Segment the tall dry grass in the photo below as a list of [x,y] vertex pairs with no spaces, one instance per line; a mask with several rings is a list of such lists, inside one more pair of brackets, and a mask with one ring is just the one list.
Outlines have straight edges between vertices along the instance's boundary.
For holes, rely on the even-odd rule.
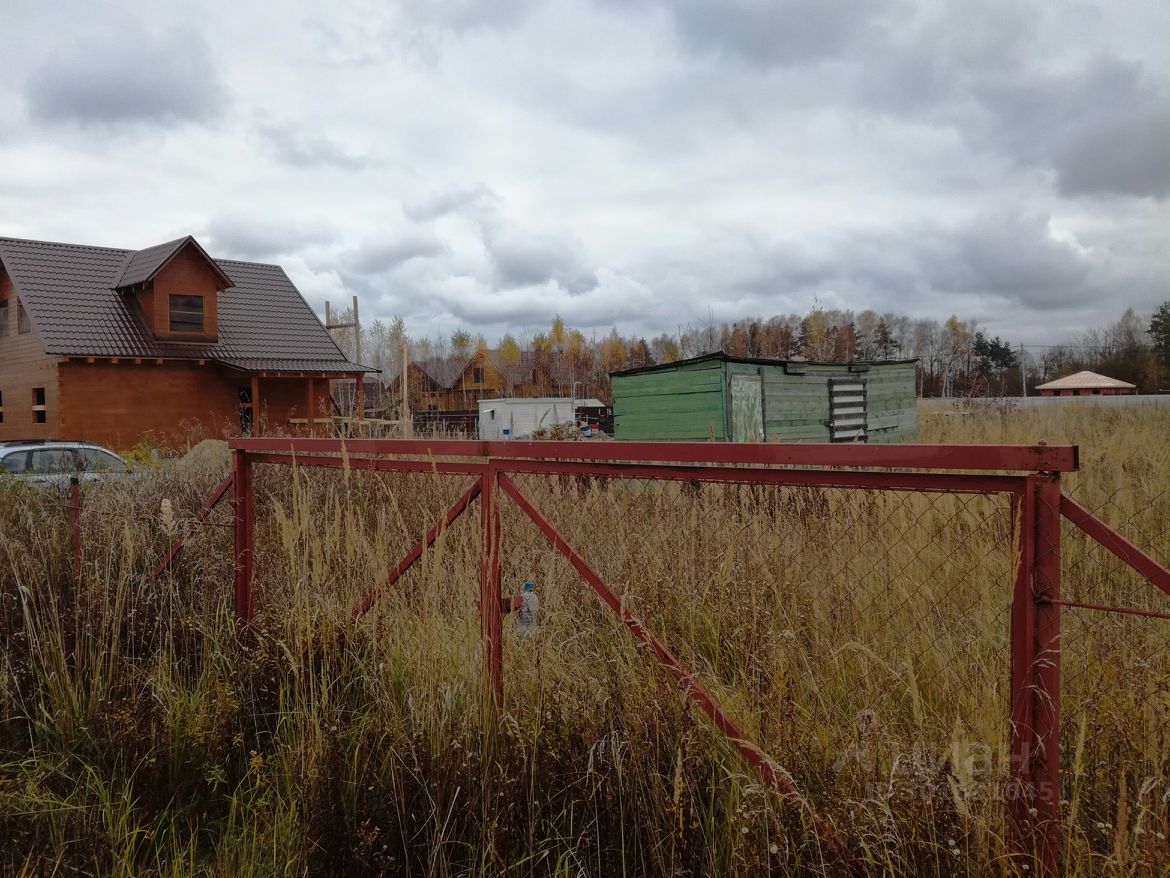
[[[1013,563],[1011,522],[1006,498],[520,478],[520,485],[807,794],[812,808],[847,840],[845,857],[821,844],[809,821],[763,785],[516,510],[505,504],[503,571],[508,591],[532,578],[543,597],[541,628],[529,637],[505,623],[505,712],[494,718],[483,709],[478,616],[479,518],[474,508],[355,626],[349,611],[466,486],[458,477],[257,469],[257,625],[241,640],[230,616],[230,535],[218,510],[165,580],[146,588],[145,573],[222,474],[225,458],[180,462],[86,497],[84,581],[72,585],[63,510],[10,485],[0,497],[0,872],[29,874],[646,875],[819,874],[1009,874],[1001,792],[1007,765],[1007,624]],[[1066,611],[1066,861],[1071,875],[1154,874],[1168,868],[1168,622]],[[1155,410],[1012,411],[989,407],[942,415],[924,406],[921,440],[955,442],[1075,441],[1082,445],[1083,471],[1065,479],[1070,492],[1160,556],[1170,558],[1164,519],[1170,467],[1164,440],[1170,416]],[[1066,530],[1066,593],[1156,604],[1147,587]]]

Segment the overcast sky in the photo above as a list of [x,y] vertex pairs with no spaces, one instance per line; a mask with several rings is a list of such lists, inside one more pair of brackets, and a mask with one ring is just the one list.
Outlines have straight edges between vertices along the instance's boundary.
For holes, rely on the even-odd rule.
[[655,333],[692,324],[824,307],[888,309],[942,319],[955,312],[1017,342],[1048,343],[1117,317],[1127,305],[1146,312],[1170,296],[1170,4],[1166,0],[1096,3],[1068,0],[874,0],[624,0],[277,3],[244,0],[150,4],[0,0],[0,235],[136,248],[192,233],[216,256],[280,262],[315,307],[360,295],[364,319],[403,315],[412,334],[436,335],[461,325],[489,336],[546,327],[555,312],[589,332]]

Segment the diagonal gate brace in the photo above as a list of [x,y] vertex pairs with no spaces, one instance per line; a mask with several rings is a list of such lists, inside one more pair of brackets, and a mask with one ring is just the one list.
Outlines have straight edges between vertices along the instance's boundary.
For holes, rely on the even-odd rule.
[[435,543],[441,533],[455,521],[480,494],[483,480],[477,479],[471,486],[448,510],[442,520],[433,527],[407,554],[389,575],[385,583],[371,590],[355,608],[351,616],[351,622],[355,622],[371,609],[376,601],[421,558],[424,551]]
[[148,584],[153,585],[185,547],[187,541],[203,522],[226,493],[233,483],[233,475],[229,474],[214,490],[193,518],[184,532],[168,550],[161,561],[153,570],[148,580]]
[[762,779],[773,787],[785,801],[808,811],[819,837],[838,851],[843,851],[843,844],[835,829],[817,816],[788,773],[777,765],[749,740],[696,678],[682,664],[676,656],[635,617],[576,549],[558,532],[556,528],[532,503],[506,474],[500,473],[499,486],[520,508],[545,536],[553,547],[562,554],[611,610],[615,612],[638,640],[651,649],[659,661],[676,680],[689,699],[701,709],[753,767]]
[[1159,589],[1170,596],[1170,571],[1115,530],[1107,525],[1082,505],[1062,494],[1060,498],[1060,513],[1067,519]]

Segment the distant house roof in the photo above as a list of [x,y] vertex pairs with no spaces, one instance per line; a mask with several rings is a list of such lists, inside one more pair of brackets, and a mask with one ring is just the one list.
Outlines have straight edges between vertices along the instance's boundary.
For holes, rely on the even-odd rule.
[[0,238],[0,262],[7,271],[45,353],[53,355],[212,360],[244,371],[303,371],[349,373],[378,371],[349,361],[279,265],[208,259],[227,287],[217,296],[218,330],[216,342],[177,342],[156,338],[140,318],[122,288],[150,279],[186,244],[199,245],[190,237],[138,251],[4,238]]
[[467,361],[438,357],[430,357],[413,363],[422,371],[441,389],[451,389],[467,365]]
[[1065,377],[1037,386],[1036,390],[1129,389],[1135,389],[1137,385],[1089,371],[1081,371]]
[[[414,362],[440,389],[453,389],[461,377],[477,358],[478,352],[469,356],[430,357]],[[484,349],[485,360],[512,384],[518,384],[530,379],[538,361],[536,353],[529,351],[521,351],[518,359],[510,363],[500,355],[498,349]]]
[[[515,387],[536,380],[539,366],[540,376],[546,376],[553,387],[568,386],[579,377],[572,366],[555,355],[548,355],[543,358],[535,351],[521,351],[515,360],[502,356],[497,348],[484,348],[483,353],[485,362],[501,374],[511,386]],[[440,357],[433,356],[414,361],[412,365],[423,372],[440,390],[452,390],[456,388],[462,375],[477,361],[478,352],[469,355]],[[391,378],[391,384],[399,378],[397,374]]]
[[918,363],[917,357],[895,360],[839,361],[818,361],[808,360],[802,357],[794,357],[786,359],[739,357],[730,355],[719,350],[686,359],[646,366],[618,370],[610,373],[612,375],[623,375],[668,369],[708,361],[716,361],[754,365],[762,365],[783,366],[789,363],[820,366],[868,366],[900,364],[904,365]]

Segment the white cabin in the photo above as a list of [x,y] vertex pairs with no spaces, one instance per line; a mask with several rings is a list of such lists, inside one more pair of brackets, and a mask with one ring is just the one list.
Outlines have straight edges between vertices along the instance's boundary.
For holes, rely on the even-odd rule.
[[585,407],[604,407],[603,403],[595,399],[571,399],[567,397],[485,399],[479,401],[479,439],[484,440],[515,439],[529,438],[535,430],[550,428],[558,424],[574,422],[574,409]]

